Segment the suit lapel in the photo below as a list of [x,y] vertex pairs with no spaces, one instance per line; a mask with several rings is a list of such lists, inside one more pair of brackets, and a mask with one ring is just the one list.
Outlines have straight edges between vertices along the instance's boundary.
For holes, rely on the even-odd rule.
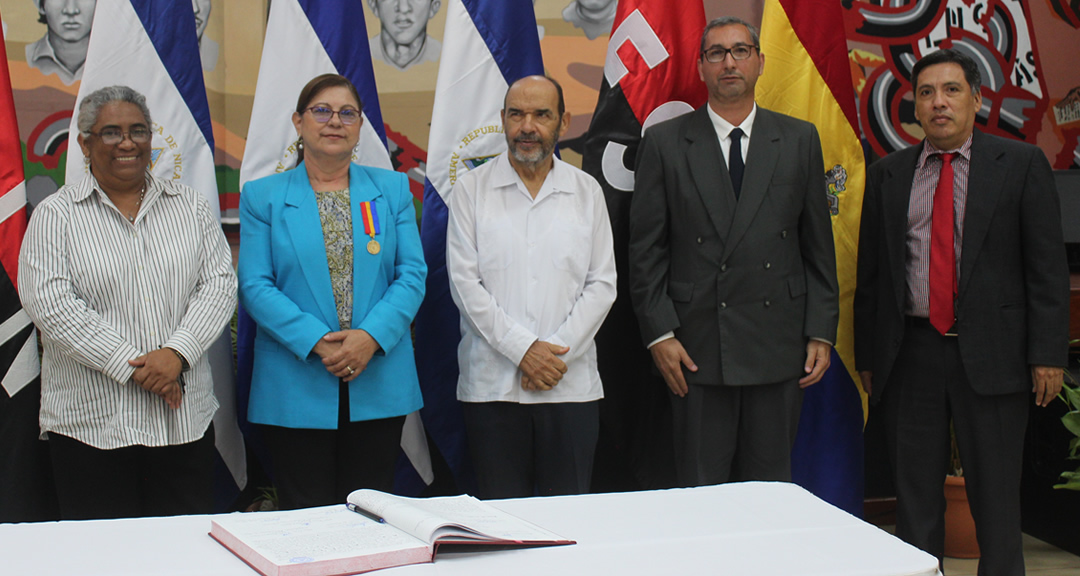
[[[350,169],[350,205],[352,216],[353,242],[353,307],[352,326],[356,326],[368,313],[368,303],[375,280],[379,274],[384,256],[381,251],[388,248],[385,239],[387,227],[394,225],[394,216],[386,210],[379,210],[387,204],[376,207],[381,191],[363,168],[353,163]],[[372,238],[366,234],[361,207],[361,202],[371,202],[380,224],[380,233],[373,238],[380,244],[380,253],[375,255],[370,254],[367,247]]]
[[330,327],[335,327],[339,324],[332,290],[327,257],[318,206],[303,163],[291,170],[285,200],[286,207],[283,218],[297,255],[301,255],[299,264],[325,321]]
[[758,107],[746,158],[746,164],[740,196],[735,209],[730,231],[725,243],[724,258],[730,255],[749,228],[767,192],[782,145],[782,136],[769,111]]
[[899,152],[900,156],[889,169],[881,185],[881,197],[882,215],[880,220],[884,228],[883,234],[894,281],[893,288],[898,310],[905,310],[907,273],[906,269],[908,216],[911,192],[917,160],[922,145],[916,145]]
[[730,177],[726,167],[717,136],[705,107],[701,107],[690,115],[688,121],[685,136],[688,142],[686,161],[697,191],[700,196],[709,217],[716,229],[722,242],[725,242],[730,230],[736,203]]
[[982,247],[1002,191],[1007,162],[1002,158],[1005,152],[993,144],[996,144],[976,129],[973,135],[964,219],[958,295],[964,295],[971,273]]

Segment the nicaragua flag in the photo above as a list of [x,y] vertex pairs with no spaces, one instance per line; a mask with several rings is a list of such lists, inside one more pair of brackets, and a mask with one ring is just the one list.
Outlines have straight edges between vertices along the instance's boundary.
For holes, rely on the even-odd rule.
[[314,0],[276,0],[271,3],[256,89],[240,174],[240,189],[249,181],[284,171],[295,166],[297,134],[291,117],[301,90],[312,78],[325,73],[335,73],[346,77],[355,85],[362,99],[364,121],[353,161],[370,166],[392,169],[379,104],[362,8],[359,2],[329,2]]
[[832,215],[840,296],[840,316],[837,340],[830,368],[821,381],[805,391],[798,433],[792,456],[793,480],[823,499],[861,518],[863,507],[863,428],[865,403],[854,368],[853,345],[853,304],[859,224],[865,180],[865,162],[859,135],[857,113],[845,38],[842,5],[834,0],[766,0],[761,31],[761,53],[767,56],[767,70],[758,81],[756,94],[758,105],[814,123],[819,131],[824,156],[829,205]]
[[[213,212],[220,213],[217,183],[213,154],[214,144],[210,115],[200,62],[193,7],[188,0],[114,0],[98,3],[76,106],[89,93],[107,86],[126,85],[144,95],[154,121],[150,171],[158,178],[176,180],[201,192],[207,199]],[[214,422],[217,449],[238,487],[243,489],[247,482],[247,467],[243,438],[237,425],[235,413],[235,388],[230,330],[226,329],[207,352],[212,370],[215,394],[220,404]],[[68,153],[67,158],[66,182],[75,183],[89,173],[80,153]],[[70,123],[68,151],[78,151],[77,111]]]
[[446,200],[458,176],[506,150],[500,114],[508,84],[524,76],[543,74],[543,65],[533,6],[531,0],[449,0],[432,115],[421,225],[421,237],[428,269],[426,296],[415,320],[416,361],[425,405],[421,412],[426,429],[455,476],[459,490],[468,491],[473,479],[465,464],[468,460],[462,412],[456,397],[458,371],[457,346],[460,339],[459,313],[451,298],[445,261],[447,214]]
[[39,433],[38,416],[40,404],[40,368],[35,327],[22,307],[16,290],[18,258],[28,219],[22,155],[4,41],[0,34],[0,69],[0,463],[0,523],[54,520],[57,516],[47,444],[38,440]]
[[[297,136],[291,117],[301,90],[313,78],[324,73],[335,73],[346,77],[356,86],[362,100],[363,123],[353,161],[368,166],[393,169],[386,144],[385,129],[381,114],[361,2],[330,2],[314,0],[275,0],[271,3],[254,100],[240,174],[241,191],[247,182],[293,168],[296,164]],[[238,358],[240,419],[246,422],[246,409],[253,361],[254,323],[241,307],[238,325]],[[425,434],[419,416],[415,413],[408,416],[403,430],[402,447],[420,478],[429,484],[433,477]]]
[[[692,111],[706,102],[708,92],[698,76],[696,64],[705,17],[703,5],[695,2],[679,10],[672,10],[667,0],[621,0],[618,4],[608,47],[598,102],[585,141],[582,169],[596,178],[604,190],[612,227],[618,276],[616,301],[596,336],[598,366],[603,382],[619,384],[605,387],[605,397],[600,404],[600,441],[597,448],[597,490],[670,488],[675,483],[666,385],[654,372],[650,352],[641,345],[640,328],[629,297],[629,212],[634,184],[634,171],[637,149],[645,129],[655,123]],[[630,472],[632,479],[615,479]],[[615,461],[612,471],[603,469]],[[599,485],[612,479],[612,486]]]

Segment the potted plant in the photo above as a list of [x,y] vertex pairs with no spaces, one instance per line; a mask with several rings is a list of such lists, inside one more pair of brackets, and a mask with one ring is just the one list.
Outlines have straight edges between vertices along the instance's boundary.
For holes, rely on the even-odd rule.
[[[1059,396],[1069,408],[1069,412],[1062,416],[1061,420],[1064,425],[1073,435],[1069,445],[1069,460],[1080,460],[1080,387],[1070,372],[1066,371],[1066,381]],[[1054,489],[1061,489],[1080,490],[1080,465],[1073,471],[1065,471],[1061,473],[1062,483],[1054,485]]]

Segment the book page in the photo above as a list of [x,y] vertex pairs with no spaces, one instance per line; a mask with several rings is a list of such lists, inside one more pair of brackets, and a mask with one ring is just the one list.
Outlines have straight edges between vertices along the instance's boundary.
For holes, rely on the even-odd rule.
[[277,512],[238,513],[215,518],[213,522],[275,564],[282,565],[316,562],[422,548],[431,551],[428,545],[386,524],[375,522],[349,510],[343,505]]
[[350,494],[348,501],[383,518],[390,524],[419,539],[432,544],[438,539],[525,542],[566,541],[566,539],[526,521],[506,513],[467,495],[421,499],[399,497],[372,490],[357,490]]

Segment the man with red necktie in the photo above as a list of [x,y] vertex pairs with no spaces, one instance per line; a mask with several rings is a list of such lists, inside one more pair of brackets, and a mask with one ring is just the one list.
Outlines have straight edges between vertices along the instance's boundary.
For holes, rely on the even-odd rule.
[[1023,574],[1019,490],[1024,438],[1030,402],[1046,407],[1060,391],[1068,351],[1069,285],[1058,197],[1049,163],[1039,147],[974,131],[975,118],[982,105],[979,68],[971,58],[952,48],[925,55],[911,70],[916,115],[927,136],[922,143],[889,155],[869,168],[861,223],[855,308],[855,356],[860,378],[873,403],[882,403],[897,492],[897,536],[941,559],[944,545],[944,479],[950,462],[950,420],[955,430],[981,553],[979,575]]

